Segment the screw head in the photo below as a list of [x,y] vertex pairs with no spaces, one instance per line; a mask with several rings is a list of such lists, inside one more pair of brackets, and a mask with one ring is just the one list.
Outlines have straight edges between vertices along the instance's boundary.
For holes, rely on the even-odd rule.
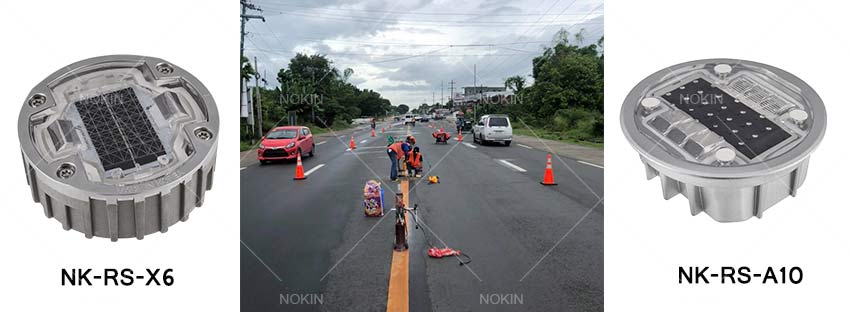
[[795,109],[789,112],[789,116],[794,122],[801,123],[808,119],[808,113],[802,110],[798,109]]
[[654,109],[660,105],[660,100],[657,98],[651,97],[647,97],[649,98],[644,98],[640,103],[642,107],[648,110],[650,110]]
[[721,75],[725,75],[730,73],[732,69],[732,67],[730,65],[726,64],[719,64],[713,67],[716,74]]
[[28,99],[27,103],[32,107],[38,107],[46,103],[47,99],[45,95],[41,93],[36,93],[38,94],[34,94]]
[[732,149],[724,147],[719,149],[715,152],[715,156],[718,161],[723,162],[730,162],[734,160],[736,156],[736,154]]
[[156,70],[161,73],[164,74],[169,74],[173,73],[173,68],[170,64],[166,63],[160,63],[156,65]]
[[212,132],[205,128],[199,128],[194,131],[194,133],[199,139],[204,140],[210,140],[213,136]]
[[57,173],[58,178],[67,179],[71,177],[75,174],[76,169],[74,165],[70,163],[64,163],[58,168]]

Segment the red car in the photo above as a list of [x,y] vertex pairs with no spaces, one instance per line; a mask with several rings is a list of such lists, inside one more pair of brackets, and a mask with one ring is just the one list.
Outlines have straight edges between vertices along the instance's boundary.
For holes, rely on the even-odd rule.
[[314,156],[315,145],[312,134],[308,127],[298,126],[285,126],[272,129],[267,135],[263,137],[257,151],[257,158],[262,164],[272,160],[287,160],[295,159],[299,152],[304,159],[305,155]]

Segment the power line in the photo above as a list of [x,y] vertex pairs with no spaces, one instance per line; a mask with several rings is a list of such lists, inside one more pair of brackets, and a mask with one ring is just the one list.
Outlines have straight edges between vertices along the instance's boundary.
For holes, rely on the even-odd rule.
[[[532,23],[524,22],[489,22],[485,21],[481,22],[471,21],[409,21],[402,20],[388,21],[376,21],[370,17],[352,16],[340,15],[334,16],[332,15],[326,16],[314,14],[290,12],[282,12],[282,14],[287,15],[312,18],[319,18],[328,20],[367,23],[387,24],[407,26],[430,26],[453,27],[491,27],[502,26],[506,27],[525,26],[553,26],[553,24],[543,24],[536,22]],[[557,21],[563,23],[558,25],[567,26],[572,21]]]
[[[473,17],[488,16],[495,17],[518,16],[551,16],[556,14],[523,13],[503,14],[473,13],[462,13],[440,12],[427,12],[405,11],[379,10],[367,9],[345,8],[315,7],[293,4],[275,2],[269,3],[263,2],[265,6],[280,10],[289,10],[289,7],[301,8],[307,10],[323,10],[349,12],[354,11],[359,12],[384,13],[406,15],[417,15],[440,16],[469,16]],[[283,13],[280,11],[269,11],[267,12],[279,13]],[[573,15],[581,15],[580,13],[572,14]]]
[[[329,42],[352,43],[356,43],[356,45],[377,46],[387,45],[394,46],[418,46],[429,47],[427,46],[436,47],[448,46],[457,47],[476,47],[499,46],[518,45],[522,44],[545,43],[550,43],[550,41],[527,41],[504,43],[484,43],[462,44],[437,44],[415,43],[391,42],[366,42],[358,40],[325,39],[316,37],[291,37],[302,41],[319,42]],[[252,32],[253,35],[268,36],[278,36],[273,31],[270,33],[264,33]]]

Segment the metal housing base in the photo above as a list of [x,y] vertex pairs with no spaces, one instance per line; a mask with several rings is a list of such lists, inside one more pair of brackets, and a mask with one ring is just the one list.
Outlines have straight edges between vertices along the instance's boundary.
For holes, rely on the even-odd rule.
[[47,178],[29,163],[25,161],[26,176],[32,192],[33,200],[42,204],[45,216],[58,220],[66,231],[71,229],[84,233],[87,238],[98,237],[110,238],[113,242],[123,238],[135,237],[141,240],[144,236],[157,232],[167,233],[168,228],[179,221],[187,221],[191,212],[203,204],[205,191],[210,190],[212,186],[215,160],[213,158],[208,167],[201,168],[193,174],[188,175],[174,187],[158,193],[133,197],[104,199],[92,197],[85,199],[73,198],[43,183]]
[[718,222],[733,222],[744,221],[754,216],[760,218],[766,210],[789,195],[795,196],[797,190],[803,182],[806,176],[809,158],[805,158],[799,165],[781,176],[772,177],[764,183],[750,186],[736,186],[731,180],[728,187],[708,186],[673,179],[666,173],[654,166],[643,157],[640,158],[645,166],[647,181],[658,176],[661,182],[663,195],[665,201],[680,194],[689,199],[691,215],[696,215],[703,211]]

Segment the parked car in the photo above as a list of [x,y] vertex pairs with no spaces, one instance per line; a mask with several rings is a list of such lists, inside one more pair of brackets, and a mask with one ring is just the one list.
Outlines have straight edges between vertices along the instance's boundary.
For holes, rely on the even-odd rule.
[[473,141],[485,145],[490,142],[501,142],[506,146],[510,146],[512,139],[512,127],[509,119],[507,115],[484,115],[479,120],[477,124],[473,128]]
[[409,124],[413,126],[415,126],[416,120],[414,115],[412,114],[406,114],[404,118],[404,123],[405,125]]
[[298,126],[284,126],[277,127],[268,132],[267,135],[262,138],[257,151],[257,157],[261,164],[274,160],[288,160],[295,159],[299,153],[303,158],[307,155],[313,157],[315,152],[315,146],[312,134],[308,127]]

